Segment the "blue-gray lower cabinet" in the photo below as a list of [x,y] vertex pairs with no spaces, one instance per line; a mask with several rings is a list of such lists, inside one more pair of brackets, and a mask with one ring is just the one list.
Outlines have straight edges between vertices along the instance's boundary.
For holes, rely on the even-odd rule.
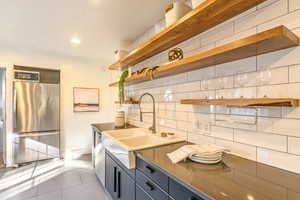
[[169,181],[169,195],[175,200],[203,200],[203,198],[202,198],[197,195],[193,193],[188,189],[180,184],[174,180],[170,178]]
[[105,186],[107,190],[110,194],[113,199],[114,200],[135,200],[135,182],[119,164],[115,161],[107,154],[106,155],[106,164],[105,162],[106,168],[106,173],[105,177],[106,181]]
[[144,191],[142,190],[144,189],[140,188],[140,186],[136,185],[136,200],[154,200]]
[[107,190],[110,194],[113,200],[207,200],[192,192],[186,187],[179,183],[169,175],[165,173],[158,167],[138,157],[137,158],[137,169],[128,169],[120,162],[109,152],[106,152],[106,164],[106,172],[105,177],[106,181],[105,186]]

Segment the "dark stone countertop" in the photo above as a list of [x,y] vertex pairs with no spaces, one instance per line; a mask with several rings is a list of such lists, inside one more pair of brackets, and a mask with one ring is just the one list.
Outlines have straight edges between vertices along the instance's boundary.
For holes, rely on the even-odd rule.
[[91,126],[97,130],[99,132],[101,132],[111,130],[125,129],[132,128],[136,128],[138,127],[129,124],[125,124],[127,125],[123,128],[119,128],[115,127],[115,123],[111,122],[113,123],[103,123],[91,124]]
[[162,169],[162,171],[179,182],[184,185],[197,194],[203,194],[209,198],[206,199],[225,200],[300,200],[300,175],[273,167],[238,157],[233,155],[225,154],[223,162],[216,165],[205,165],[189,161],[176,164],[172,164],[166,154],[171,152],[186,144],[186,142],[169,145],[148,149],[137,151],[137,155]]

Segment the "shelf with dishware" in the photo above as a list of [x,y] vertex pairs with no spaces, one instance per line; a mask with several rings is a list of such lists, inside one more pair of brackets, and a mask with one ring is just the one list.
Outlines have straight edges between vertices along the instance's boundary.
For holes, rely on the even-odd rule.
[[237,98],[235,99],[187,99],[181,100],[181,104],[200,105],[216,105],[227,106],[248,107],[271,106],[297,107],[299,107],[299,99],[287,98]]
[[[232,42],[212,49],[207,51],[201,52],[195,55],[176,61],[155,68],[150,74],[148,69],[143,73],[135,74],[125,79],[126,86],[164,77],[170,76],[195,70],[212,66],[219,64],[231,62],[250,57],[272,52],[297,46],[299,46],[300,38],[284,26],[279,26],[274,28],[264,31],[242,39],[237,40]],[[109,86],[118,86],[118,82],[113,83]]]
[[207,0],[189,12],[173,24],[169,26],[161,32],[156,35],[149,40],[144,43],[140,46],[132,51],[127,55],[119,60],[108,67],[108,69],[113,70],[124,70],[148,58],[164,51],[184,41],[210,29],[252,8],[263,2],[267,0],[258,0],[254,1],[244,0]]

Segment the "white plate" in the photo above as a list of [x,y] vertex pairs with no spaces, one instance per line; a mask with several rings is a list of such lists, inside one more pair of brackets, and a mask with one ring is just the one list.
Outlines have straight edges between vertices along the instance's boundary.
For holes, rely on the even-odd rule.
[[217,160],[207,161],[209,160],[202,160],[190,158],[192,161],[204,164],[216,164],[222,161],[222,158],[221,158]]

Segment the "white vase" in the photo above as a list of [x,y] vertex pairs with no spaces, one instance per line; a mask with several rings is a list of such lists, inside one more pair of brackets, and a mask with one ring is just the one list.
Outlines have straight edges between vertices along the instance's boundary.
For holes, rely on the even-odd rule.
[[188,6],[185,2],[180,2],[182,1],[173,3],[173,8],[166,12],[165,17],[166,21],[166,25],[167,27],[173,24],[182,17],[190,11],[192,10],[192,8]]
[[201,4],[207,0],[192,0],[192,7],[193,9],[197,7]]
[[116,114],[115,123],[115,127],[120,128],[125,127],[125,112],[123,111],[117,111]]
[[118,61],[127,55],[128,55],[129,52],[125,50],[116,50],[115,53],[115,60]]

